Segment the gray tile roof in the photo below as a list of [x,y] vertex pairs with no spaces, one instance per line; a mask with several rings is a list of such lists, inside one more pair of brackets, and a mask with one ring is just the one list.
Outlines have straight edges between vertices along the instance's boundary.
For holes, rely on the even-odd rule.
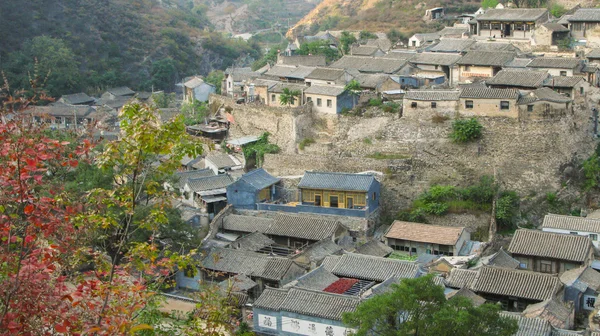
[[231,291],[235,292],[246,291],[252,289],[258,284],[245,275],[239,274],[235,276],[223,281],[218,284],[220,291],[227,292]]
[[419,268],[416,263],[378,257],[364,255],[352,253],[348,253],[341,256],[339,260],[331,272],[338,277],[345,277],[380,282],[384,281],[392,276],[398,276],[402,278],[413,278],[418,276],[419,272]]
[[255,252],[265,247],[275,244],[275,242],[268,237],[263,234],[259,232],[252,232],[231,243],[230,246],[236,249],[238,249]]
[[581,77],[556,76],[552,76],[544,85],[546,87],[572,88],[579,84],[579,82],[585,80]]
[[487,261],[486,265],[491,266],[506,268],[515,269],[519,267],[520,263],[519,261],[513,258],[508,254],[507,254],[502,247],[498,252],[491,256]]
[[391,58],[409,60],[417,56],[419,54],[414,51],[407,51],[403,49],[393,49],[395,50],[391,50],[384,56],[387,58]]
[[580,8],[569,18],[568,19],[569,22],[600,22],[600,9],[594,8]]
[[543,8],[519,8],[517,9],[489,9],[484,13],[478,16],[477,17],[477,21],[494,21],[511,22],[536,21],[542,17],[549,15],[547,9]]
[[597,49],[594,49],[586,55],[587,58],[600,59],[600,48],[595,48]]
[[264,234],[311,240],[320,240],[332,237],[341,225],[338,221],[322,219],[317,217],[311,217],[298,215],[284,214],[277,214],[275,218],[275,223]]
[[331,172],[326,172],[306,171],[299,184],[298,187],[302,189],[340,190],[345,191],[358,191],[367,192],[371,186],[376,180],[372,175],[364,174],[341,173]]
[[547,72],[543,71],[539,72],[538,71],[520,70],[501,70],[492,78],[486,81],[487,85],[532,88],[541,87],[549,76]]
[[496,42],[478,41],[470,47],[470,50],[489,51],[521,51],[511,43],[501,42]]
[[278,311],[280,308],[287,295],[288,291],[287,289],[279,289],[267,287],[265,289],[258,299],[254,302],[253,307],[258,308],[275,311]]
[[467,27],[445,27],[438,32],[437,32],[441,37],[445,36],[456,35],[461,35],[467,33],[469,33],[469,28]]
[[338,79],[343,76],[344,76],[345,71],[342,69],[326,68],[321,67],[314,69],[307,77],[306,75],[306,79],[314,79],[319,80],[334,81]]
[[300,253],[295,256],[294,259],[304,257],[317,264],[324,260],[327,256],[341,253],[344,249],[331,240],[326,238],[307,247]]
[[525,299],[541,301],[552,298],[562,287],[560,280],[556,275],[526,271],[484,266],[479,270],[477,275],[471,286],[471,290],[478,294],[488,294],[515,297]]
[[358,247],[355,251],[355,253],[374,256],[381,257],[385,257],[391,254],[394,250],[390,247],[377,240],[372,240]]
[[293,261],[285,258],[273,257],[264,254],[247,251],[224,248],[213,248],[203,259],[201,263],[201,267],[211,271],[224,272],[234,274],[242,274],[262,278],[269,280],[281,280],[292,266]]
[[175,173],[176,178],[178,178],[178,185],[182,187],[186,184],[189,179],[193,179],[206,177],[215,176],[214,172],[210,169],[206,168],[206,169],[197,170],[193,170],[178,172]]
[[295,79],[303,79],[311,73],[316,67],[299,66],[291,65],[275,65],[264,74],[265,76],[276,77],[283,77]]
[[289,89],[291,91],[296,91],[296,90],[301,92],[305,90],[307,86],[300,84],[282,83],[280,82],[275,85],[269,88],[267,92],[274,93],[282,93],[285,88]]
[[432,52],[418,53],[415,57],[410,59],[410,62],[414,64],[434,65],[449,66],[454,64],[460,60],[462,56],[459,54]]
[[233,167],[238,165],[228,154],[224,153],[211,153],[206,156],[205,161],[209,161],[219,169]]
[[573,69],[580,65],[581,61],[576,58],[566,58],[556,57],[558,58],[538,57],[540,58],[535,58],[529,63],[527,67],[534,68],[545,68],[566,69]]
[[325,269],[330,272],[332,272],[335,267],[339,261],[340,261],[341,257],[340,255],[330,255],[325,258],[321,266]]
[[323,55],[294,55],[292,56],[280,56],[279,61],[284,65],[292,65],[313,66],[326,66],[326,57]]
[[531,59],[527,58],[514,58],[512,61],[508,62],[505,66],[505,68],[526,68],[527,66],[531,61]]
[[202,80],[202,78],[195,76],[194,76],[183,84],[185,87],[190,88],[195,88],[203,84],[204,84],[204,80]]
[[522,255],[533,256],[578,262],[583,262],[587,259],[589,251],[592,246],[591,240],[587,237],[574,235],[559,234],[534,230],[522,229],[518,229],[512,239],[508,249],[508,253]]
[[543,319],[539,318],[528,318],[524,317],[517,313],[504,312],[500,312],[500,316],[511,318],[517,320],[519,328],[517,332],[514,336],[551,336],[552,331],[552,327],[549,322]]
[[275,220],[272,218],[268,218],[253,216],[248,216],[233,214],[231,214],[223,218],[223,229],[228,231],[247,232],[258,232],[265,233],[269,227],[275,223]]
[[199,192],[217,189],[225,188],[232,183],[233,183],[233,179],[227,174],[223,174],[221,175],[217,175],[205,177],[197,178],[191,178],[187,180],[187,184],[193,192]]
[[542,228],[547,228],[562,229],[572,231],[595,232],[600,233],[600,219],[595,219],[580,217],[561,215],[549,214],[544,217]]
[[460,95],[460,98],[470,98],[493,99],[518,99],[519,95],[519,91],[515,89],[497,89],[481,87],[468,87],[463,89]]
[[549,30],[555,32],[569,32],[570,30],[568,28],[561,24],[557,23],[546,23],[542,25]]
[[462,52],[468,50],[468,48],[472,46],[476,41],[471,39],[442,39],[439,43],[427,49],[428,51],[433,52]]
[[320,292],[297,288],[291,288],[281,306],[280,310],[290,312],[332,320],[341,321],[343,312],[352,312],[358,307],[360,300],[358,297]]
[[377,46],[371,46],[361,45],[359,46],[352,46],[350,51],[351,55],[360,56],[373,56],[377,51],[381,51],[381,49]]
[[558,103],[567,103],[572,101],[572,99],[555,91],[550,88],[546,87],[542,87],[537,89],[532,92],[536,99],[536,100],[543,101]]
[[32,106],[27,108],[27,112],[36,115],[46,115],[54,117],[73,117],[82,118],[87,117],[95,112],[95,109],[90,106],[84,105],[69,105],[57,102],[50,105],[42,106]]
[[589,267],[583,266],[582,267],[566,271],[560,276],[561,282],[567,286],[573,286],[581,289],[582,292],[589,288],[594,291],[597,291],[600,287],[600,273]]
[[457,288],[455,289],[466,288],[470,288],[477,275],[477,271],[465,269],[452,268],[450,271],[449,275],[446,280],[447,286],[451,288]]
[[336,97],[345,92],[344,87],[340,86],[322,85],[312,85],[305,90],[305,94],[312,94],[329,96]]
[[331,284],[340,279],[332,273],[328,271],[323,267],[319,267],[314,270],[298,278],[295,285],[297,287],[308,289],[317,290],[323,290]]
[[392,74],[403,68],[406,64],[406,60],[401,58],[388,58],[384,56],[380,57],[358,56],[349,56],[347,55],[330,65],[331,68],[346,69],[354,69],[361,72],[372,73],[381,73]]
[[258,168],[243,175],[240,180],[245,182],[252,186],[258,191],[266,188],[279,182],[281,179],[275,177],[271,175],[262,168]]
[[119,87],[115,88],[111,88],[106,91],[116,96],[130,96],[135,94],[135,91],[134,91],[127,87]]
[[460,95],[460,91],[452,90],[411,90],[406,92],[404,99],[412,100],[427,101],[454,101],[458,100]]
[[548,299],[538,303],[528,305],[522,314],[524,317],[531,318],[541,318],[550,322],[551,325],[556,328],[569,328],[571,325],[570,321],[571,317],[574,313],[574,309],[572,305],[567,306],[563,303],[558,301],[558,299]]
[[516,53],[512,52],[496,51],[468,51],[456,64],[463,65],[486,66],[491,66],[500,67],[504,66],[515,58]]
[[95,101],[95,99],[91,97],[84,93],[74,93],[76,94],[63,95],[61,98],[64,102],[66,104],[78,105],[79,104],[86,104],[91,103]]
[[472,302],[475,307],[477,307],[485,303],[487,301],[486,300],[472,291],[466,287],[464,287],[456,291],[452,292],[447,295],[446,294],[447,299],[451,299],[453,297],[464,297],[468,299]]
[[381,84],[387,80],[390,76],[385,74],[360,74],[354,78],[359,82],[361,87],[365,88],[374,89],[378,88]]

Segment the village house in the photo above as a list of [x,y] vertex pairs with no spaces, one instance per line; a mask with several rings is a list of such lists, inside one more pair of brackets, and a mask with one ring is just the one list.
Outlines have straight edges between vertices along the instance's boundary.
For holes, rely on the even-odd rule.
[[454,289],[470,288],[475,280],[478,274],[477,270],[466,269],[456,268],[450,268],[448,275],[445,280],[445,283],[447,287]]
[[336,242],[343,237],[348,236],[348,229],[338,221],[333,219],[310,216],[272,212],[270,216],[264,215],[258,217],[259,213],[241,215],[235,214],[230,214],[224,217],[220,226],[221,232],[230,233],[236,235],[243,235],[254,232],[259,232],[265,235],[274,241],[279,245],[294,249],[302,250],[310,245],[326,239]]
[[356,44],[351,46],[350,51],[350,55],[355,56],[374,56],[378,57],[386,55],[384,54],[386,53],[377,46],[357,45]]
[[305,81],[308,86],[317,85],[336,85],[343,86],[353,79],[352,75],[343,69],[327,68],[316,68],[309,74],[305,77]]
[[[553,328],[553,335],[570,335],[575,323],[575,311],[572,302],[563,302],[558,298],[543,300],[542,302],[528,305],[526,309],[521,313],[524,317],[532,319],[537,318],[550,324]],[[556,329],[562,329],[565,333],[560,332]]]
[[[267,90],[267,97],[268,99],[266,104],[269,106],[279,107],[283,106],[298,107],[303,105],[304,99],[304,91],[307,87],[301,84],[282,83],[278,83]],[[291,101],[287,104],[282,104],[281,100],[281,96],[284,92],[285,89],[289,89],[290,93],[298,92],[299,95],[291,98]]]
[[546,23],[539,26],[535,33],[535,40],[537,45],[555,46],[569,41],[570,31],[568,28],[561,24],[554,22],[552,23]]
[[338,277],[356,279],[363,281],[363,291],[385,281],[393,277],[399,279],[420,277],[423,273],[416,263],[394,259],[384,258],[353,253],[347,253],[340,256],[333,255],[325,258],[322,265],[326,270]]
[[[190,179],[206,177],[215,176],[214,172],[208,168],[202,169],[190,169],[186,168],[179,171],[174,174],[176,182],[174,185],[180,192],[181,194],[185,193],[183,189],[186,183]],[[171,187],[169,183],[166,183],[167,189]]]
[[458,256],[460,251],[463,246],[470,238],[470,233],[463,227],[450,227],[408,222],[395,220],[384,235],[386,244],[397,251],[404,252],[410,255],[429,254],[451,256]]
[[500,302],[503,310],[509,311],[522,312],[530,304],[538,303],[553,298],[562,289],[562,284],[559,278],[553,274],[546,274],[534,272],[495,267],[484,266],[478,270],[476,275],[471,285],[470,289],[478,295],[484,298],[489,302]]
[[120,97],[127,97],[131,98],[135,95],[135,91],[134,91],[127,87],[119,87],[115,88],[111,88],[106,91],[101,97],[103,100],[112,100],[116,99]]
[[254,79],[258,78],[260,74],[251,70],[251,68],[247,67],[235,67],[226,69],[224,74],[224,78],[222,84],[221,94],[237,100],[245,98],[245,93],[244,89],[245,85]]
[[470,116],[504,117],[519,118],[518,100],[520,95],[518,90],[514,89],[497,89],[482,87],[467,87],[462,90],[458,106],[458,110],[461,115]]
[[303,84],[307,76],[317,68],[312,66],[280,65],[275,65],[266,72],[263,77],[269,79],[277,80],[282,82],[297,83]]
[[522,95],[519,99],[518,103],[519,109],[519,116],[521,120],[542,120],[555,119],[563,117],[569,112],[572,111],[572,99],[556,92],[547,87],[543,87]]
[[541,87],[546,83],[550,76],[546,71],[518,70],[510,69],[506,69],[498,72],[495,76],[490,79],[486,80],[486,84],[493,88],[515,88],[521,90],[534,90]]
[[248,102],[252,102],[256,101],[266,105],[268,101],[268,91],[276,85],[280,83],[279,81],[260,78],[257,78],[245,84],[244,91],[246,94]]
[[95,102],[95,98],[91,97],[84,93],[74,93],[76,94],[63,95],[57,102],[57,103],[61,103],[67,105],[93,105]]
[[454,90],[410,90],[405,93],[403,100],[403,104],[402,117],[413,118],[430,118],[436,114],[454,114],[457,110],[460,95],[460,91]]
[[456,53],[460,53],[463,54],[467,52],[472,45],[476,43],[476,41],[472,39],[466,39],[444,38],[446,39],[441,39],[438,43],[430,47],[426,48],[426,51],[431,52]]
[[566,331],[563,333],[562,331],[554,329],[548,320],[536,317],[537,318],[528,318],[522,315],[521,313],[501,311],[499,316],[506,317],[512,319],[516,321],[518,325],[518,332],[514,335],[525,336],[578,336],[578,334],[573,334],[572,331]]
[[372,256],[379,257],[387,257],[393,253],[394,249],[376,239],[373,239],[359,246],[355,249],[354,253]]
[[477,22],[476,32],[475,33],[477,37],[499,39],[521,39],[528,40],[534,37],[537,28],[548,21],[550,15],[548,10],[544,8],[519,8],[515,9],[490,9],[476,18]]
[[597,48],[593,49],[585,56],[588,61],[588,63],[593,64],[600,64],[600,48]]
[[445,15],[445,9],[442,7],[434,7],[436,8],[427,9],[423,18],[425,21],[430,20],[435,20],[443,18]]
[[544,217],[542,225],[542,231],[571,235],[576,235],[588,237],[596,248],[598,248],[600,243],[599,239],[600,233],[600,219],[594,219],[582,217],[549,214]]
[[209,95],[216,93],[216,87],[210,83],[206,83],[202,78],[198,76],[193,77],[188,79],[183,83],[184,93],[184,101],[191,103],[195,100],[202,102],[208,101]]
[[519,268],[536,272],[559,274],[571,269],[590,265],[593,260],[594,249],[591,240],[587,237],[575,235],[567,235],[541,231],[524,229],[518,229],[512,239],[507,251],[516,259],[520,262]]
[[277,60],[276,64],[287,65],[302,66],[313,67],[326,66],[326,57],[323,55],[298,55],[288,56],[280,54],[277,56]]
[[276,246],[276,242],[267,236],[257,231],[242,236],[229,244],[227,247],[229,248],[242,250],[247,251],[264,253],[271,250]]
[[234,182],[229,174],[221,174],[219,175],[215,175],[197,178],[188,178],[183,186],[183,191],[182,196],[184,203],[202,209],[206,209],[206,211],[211,217],[220,212],[225,207],[227,202],[226,193],[226,187]]
[[438,33],[416,33],[408,39],[408,47],[417,49],[431,44],[438,40],[439,40],[440,36]]
[[492,266],[512,269],[516,269],[520,266],[520,262],[512,257],[501,247],[499,251],[489,256],[483,257],[479,259],[477,264],[472,268],[474,269],[479,268],[483,266]]
[[[292,257],[295,262],[308,269],[315,269],[320,266],[325,258],[331,255],[341,255],[344,251],[343,247],[337,244],[330,239],[324,239],[307,247]],[[330,272],[330,276],[335,278],[335,279],[321,288],[309,287],[312,289],[317,289],[321,290],[338,279]],[[301,281],[297,281],[294,286],[305,287]]]
[[581,77],[552,76],[549,80],[547,80],[544,86],[550,88],[556,92],[559,93],[576,101],[582,101],[584,98],[590,87],[589,83]]
[[484,51],[469,51],[457,62],[459,74],[458,75],[458,80],[462,82],[483,78],[490,78],[496,75],[504,66],[515,58],[516,54],[512,52]]
[[421,76],[422,78],[427,77],[431,78],[443,75],[451,86],[458,80],[454,65],[461,59],[461,54],[451,53],[443,53],[425,52],[423,53],[419,53],[410,59],[410,64],[416,69],[410,74]]
[[257,203],[268,202],[278,197],[279,190],[276,187],[281,180],[271,175],[262,168],[259,168],[243,175],[236,181],[228,186],[227,187],[227,195],[228,203],[233,205],[235,208],[256,210],[257,206]]
[[[358,74],[355,78],[360,84],[361,89],[375,92],[379,93],[390,89],[389,85],[386,86],[384,83],[386,83],[390,77],[390,75],[382,74]],[[399,89],[400,87],[399,85],[395,88]]]
[[304,92],[306,103],[312,103],[312,110],[318,113],[333,114],[340,114],[345,109],[351,109],[354,105],[354,98],[347,92],[345,90],[343,86],[323,85],[312,85],[305,90]]
[[227,172],[234,170],[239,170],[243,169],[243,165],[235,156],[224,153],[214,152],[208,154],[205,158],[205,167],[211,169],[215,175],[220,174],[224,174]]
[[102,113],[90,106],[86,105],[68,105],[61,103],[55,103],[45,106],[34,106],[28,107],[26,111],[30,114],[34,123],[44,123],[53,129],[70,129],[83,128],[96,123],[102,124],[109,116]]
[[557,58],[543,57],[539,57],[534,59],[526,66],[530,68],[537,70],[547,71],[550,75],[555,76],[568,76],[570,77],[578,74],[583,66],[582,61],[576,58]]
[[564,301],[573,302],[577,314],[582,313],[589,314],[589,312],[594,310],[596,300],[600,292],[600,273],[590,267],[582,266],[584,267],[576,268],[565,272],[559,277],[564,285]]
[[600,35],[597,31],[597,29],[600,24],[600,9],[596,8],[579,8],[573,15],[568,18],[569,27],[572,37],[579,40],[585,39],[588,46],[598,46],[600,42]]
[[410,66],[406,60],[402,58],[394,58],[386,57],[390,54],[387,54],[383,57],[347,56],[344,56],[337,61],[331,64],[329,68],[344,69],[352,73],[356,71],[363,73],[386,74],[410,74]]
[[356,331],[348,328],[342,323],[342,314],[346,312],[353,312],[358,306],[361,301],[359,297],[336,294],[293,287],[288,289],[281,289],[267,288],[253,305],[253,323],[255,332],[265,335],[310,335],[314,334],[321,335],[347,335]]

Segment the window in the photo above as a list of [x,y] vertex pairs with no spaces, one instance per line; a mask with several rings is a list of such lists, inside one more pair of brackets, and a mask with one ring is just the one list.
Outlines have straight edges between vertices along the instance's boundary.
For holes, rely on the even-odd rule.
[[321,98],[317,98],[317,106],[320,107],[322,106],[322,100]]
[[533,112],[533,107],[535,106],[531,105],[527,105],[527,112]]
[[464,71],[466,72],[470,72],[471,70],[471,66],[469,65],[465,65],[464,67]]
[[338,196],[330,196],[330,207],[333,208],[338,208],[339,206]]
[[417,108],[417,103],[415,102],[411,102],[411,108]]
[[436,70],[440,69],[439,68],[439,65],[435,65],[434,68]]
[[473,107],[473,101],[471,100],[466,100],[465,103],[465,108],[468,109],[472,109]]
[[228,82],[228,87],[231,88],[231,82]]
[[510,107],[510,103],[507,101],[501,101],[500,104],[500,109],[503,110],[508,110]]
[[372,196],[373,200],[375,200],[377,199],[377,195],[374,191],[373,194],[373,198]]
[[431,102],[431,108],[436,108],[437,107],[437,103],[435,102]]
[[567,72],[565,71],[560,71],[560,76],[567,76]]
[[541,260],[540,263],[540,272],[545,273],[552,273],[552,263],[549,261]]
[[331,108],[332,106],[332,100],[331,99],[327,99],[327,107]]
[[314,198],[314,205],[317,206],[321,206],[321,195],[315,195]]
[[307,101],[308,103],[312,103],[312,97],[307,97]]
[[580,87],[580,94],[583,95],[584,93],[584,87]]
[[346,205],[348,209],[352,209],[354,206],[353,198],[349,197],[347,197],[346,200]]
[[573,231],[570,231],[569,234],[572,235],[578,235],[578,233]]
[[527,262],[523,262],[521,261],[519,265],[520,268],[523,269],[527,269]]
[[417,249],[415,247],[411,248],[411,251],[409,252],[413,253],[417,253]]
[[277,95],[273,94],[271,96],[271,101],[274,102],[276,101],[276,96]]
[[589,234],[589,238],[593,241],[597,241],[598,239],[598,235],[596,234]]
[[413,40],[412,42],[412,46],[416,46],[416,41]]

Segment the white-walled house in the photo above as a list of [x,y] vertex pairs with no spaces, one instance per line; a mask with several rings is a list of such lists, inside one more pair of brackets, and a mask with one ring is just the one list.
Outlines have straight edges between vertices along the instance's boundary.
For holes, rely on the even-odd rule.
[[565,234],[577,235],[589,237],[595,247],[598,248],[600,243],[599,241],[600,231],[600,219],[594,219],[572,216],[549,214],[545,216],[542,226],[542,231]]

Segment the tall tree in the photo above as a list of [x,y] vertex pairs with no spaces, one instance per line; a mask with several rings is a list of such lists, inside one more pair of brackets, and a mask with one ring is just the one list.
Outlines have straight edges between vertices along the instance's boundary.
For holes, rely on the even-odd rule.
[[295,103],[295,102],[297,98],[298,100],[302,93],[300,90],[291,90],[288,88],[283,88],[282,92],[279,97],[281,106],[282,105],[286,105],[290,106]]
[[353,79],[345,85],[344,90],[347,93],[351,95],[353,104],[353,108],[354,108],[356,104],[356,100],[360,95],[362,90],[361,89],[360,83],[356,80]]
[[487,304],[475,308],[469,299],[458,298],[446,300],[443,287],[435,284],[433,280],[433,275],[428,275],[424,277],[413,279],[403,279],[400,284],[392,285],[391,291],[376,296],[360,304],[354,313],[344,313],[343,320],[346,325],[356,329],[356,336],[377,335],[387,336],[398,335],[431,336],[473,335],[498,336],[509,336],[514,334],[518,329],[516,321],[499,315],[500,306]]
[[342,48],[342,52],[345,54],[349,54],[351,45],[357,42],[355,35],[347,31],[343,31],[340,38],[340,43]]

